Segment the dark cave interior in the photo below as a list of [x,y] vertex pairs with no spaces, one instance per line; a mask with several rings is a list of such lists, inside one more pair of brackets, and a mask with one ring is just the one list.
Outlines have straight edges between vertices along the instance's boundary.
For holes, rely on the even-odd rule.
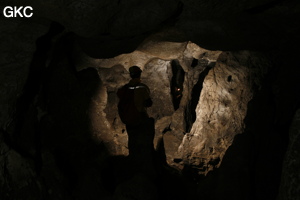
[[171,86],[171,92],[173,103],[174,108],[176,111],[179,107],[181,98],[182,98],[182,92],[183,88],[184,76],[185,72],[184,71],[180,65],[178,61],[174,60],[171,61],[172,71],[173,76],[172,78],[170,86]]
[[[180,199],[203,199],[210,200],[233,199],[257,200],[268,199],[273,200],[298,199],[297,189],[299,165],[297,137],[291,136],[291,130],[299,131],[299,122],[296,118],[300,100],[300,70],[298,62],[300,32],[298,18],[300,11],[299,2],[278,0],[258,3],[234,16],[225,11],[209,17],[211,10],[219,10],[223,6],[216,4],[214,9],[207,1],[207,13],[198,14],[209,20],[200,22],[189,20],[190,15],[185,12],[187,1],[176,5],[173,14],[150,31],[130,36],[126,35],[117,37],[108,33],[90,37],[78,34],[70,24],[49,17],[46,23],[38,18],[26,23],[35,25],[41,23],[48,30],[34,38],[35,43],[30,60],[27,73],[22,74],[25,78],[20,94],[14,94],[16,101],[1,103],[13,107],[8,124],[1,118],[0,137],[0,199],[6,200],[27,199],[129,199],[169,200]],[[242,120],[242,132],[232,133],[232,142],[228,145],[224,145],[227,135],[218,138],[212,135],[202,139],[211,157],[200,154],[187,154],[181,158],[175,154],[180,147],[184,148],[184,138],[197,137],[197,117],[206,110],[199,106],[213,107],[213,103],[205,100],[205,96],[220,92],[210,89],[210,75],[217,86],[222,88],[217,69],[222,69],[224,63],[233,66],[234,61],[238,61],[241,68],[236,67],[225,76],[224,82],[233,88],[226,93],[236,95],[240,84],[241,90],[240,99],[247,98],[240,79],[245,78],[246,86],[249,82],[250,99],[245,109],[233,98],[220,101],[217,105],[230,109],[231,104],[239,105],[239,110],[245,111],[245,118],[240,113]],[[117,115],[117,88],[129,80],[128,66],[134,63],[144,63],[142,80],[149,85],[153,96],[154,106],[149,112],[156,122],[153,152],[140,151],[141,157],[134,159],[128,155],[127,134],[124,126]],[[201,51],[197,57],[187,50],[189,40],[210,52],[221,51],[216,60],[212,60],[209,54]],[[244,65],[255,66],[259,60],[270,68],[260,71],[250,67],[245,71],[252,71],[239,76],[235,74],[244,70]],[[269,20],[268,27],[262,28],[263,24],[256,24],[263,16]],[[189,30],[184,35],[172,30],[169,26]],[[243,51],[253,51],[254,59],[249,59]],[[194,155],[204,162],[188,162]],[[282,8],[291,9],[290,14],[282,15]],[[214,121],[208,118],[207,127],[213,127]],[[200,146],[191,142],[189,147],[196,149]],[[297,163],[296,168],[289,168],[291,162]],[[1,38],[9,37],[9,33],[2,33]],[[184,46],[184,53],[176,44]],[[219,125],[222,121],[230,122],[220,118]],[[175,56],[179,51],[183,55]],[[140,132],[148,132],[146,128]],[[237,84],[236,88],[230,85]],[[229,35],[224,37],[224,32]],[[228,1],[228,5],[234,1]]]

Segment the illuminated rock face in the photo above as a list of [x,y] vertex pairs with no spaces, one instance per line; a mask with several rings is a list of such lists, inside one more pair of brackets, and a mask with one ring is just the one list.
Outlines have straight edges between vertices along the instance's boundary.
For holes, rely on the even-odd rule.
[[190,165],[199,169],[199,173],[206,173],[216,167],[220,166],[223,157],[227,149],[232,143],[235,136],[244,132],[244,121],[247,111],[247,106],[252,97],[252,93],[253,81],[248,77],[251,77],[254,69],[259,69],[261,66],[253,66],[252,57],[251,53],[247,52],[233,53],[223,52],[219,57],[215,65],[204,79],[203,87],[199,101],[196,110],[196,120],[193,125],[191,131],[184,136],[183,141],[179,148],[179,153],[183,160],[184,164]]
[[[121,64],[131,62],[131,65],[137,65],[144,62],[142,77],[142,81],[150,87],[153,106],[148,109],[149,115],[156,120],[156,136],[154,142],[155,147],[158,141],[163,137],[167,161],[170,165],[181,168],[186,165],[196,168],[200,174],[204,174],[221,165],[223,157],[237,134],[243,133],[245,127],[244,120],[247,113],[248,102],[252,99],[253,87],[260,85],[261,78],[269,66],[267,61],[259,54],[247,51],[234,52],[236,53],[205,50],[192,43],[188,43],[182,54],[174,53],[179,55],[171,60],[160,60],[169,59],[168,51],[157,51],[157,48],[163,48],[159,45],[152,46],[152,50],[145,54],[136,52],[111,59],[94,61],[93,67],[97,68],[107,94],[101,97],[107,99],[105,108],[97,107],[98,113],[105,113],[103,120],[91,117],[95,125],[99,127],[94,133],[101,141],[109,129],[114,133],[114,140],[108,138],[107,143],[117,147],[116,154],[127,155],[127,136],[124,132],[125,127],[120,121],[117,111],[118,98],[116,96],[116,90],[130,80],[127,70]],[[177,108],[174,107],[174,100],[172,100],[172,79],[178,75],[172,68],[173,59],[179,60],[178,65],[182,67],[181,75],[183,76],[181,97]],[[109,127],[97,125],[97,121],[107,121]],[[174,159],[184,160],[179,164],[174,163]],[[173,44],[162,45],[167,49],[168,45],[173,46]],[[115,66],[111,68],[103,68],[103,67]]]
[[[152,44],[150,50],[147,44],[143,44],[139,51],[109,59],[103,60],[99,59],[90,62],[89,66],[98,69],[99,76],[103,83],[102,102],[106,104],[105,109],[98,106],[97,112],[104,116],[103,120],[98,119],[97,115],[93,115],[92,120],[95,127],[100,127],[93,132],[101,139],[103,135],[107,135],[107,130],[113,131],[115,138],[115,145],[124,150],[114,152],[117,154],[126,154],[126,134],[124,134],[125,127],[120,121],[117,111],[118,98],[116,96],[116,91],[130,80],[128,72],[128,68],[133,65],[138,65],[143,69],[142,78],[142,82],[148,85],[151,91],[151,95],[153,102],[153,106],[148,109],[148,114],[156,120],[156,135],[154,145],[156,146],[158,141],[162,136],[169,138],[164,140],[166,148],[166,155],[169,164],[173,165],[179,145],[185,133],[190,131],[190,128],[195,120],[190,115],[195,111],[197,103],[195,99],[197,95],[193,94],[194,90],[200,90],[202,86],[200,75],[204,70],[208,71],[213,67],[221,52],[219,51],[210,51],[199,47],[190,42],[185,44],[162,43]],[[106,121],[107,126],[97,124],[97,121]],[[168,50],[162,50],[174,47],[172,57]],[[179,93],[172,93],[176,89],[180,89]],[[198,91],[198,99],[201,93]],[[78,66],[79,70],[82,67]],[[202,78],[204,80],[205,74]]]

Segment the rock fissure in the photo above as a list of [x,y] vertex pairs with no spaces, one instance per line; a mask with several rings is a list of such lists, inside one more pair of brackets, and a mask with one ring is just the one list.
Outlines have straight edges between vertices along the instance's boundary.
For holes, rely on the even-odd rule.
[[201,93],[203,86],[202,87],[205,78],[211,68],[208,66],[204,68],[204,69],[199,75],[197,83],[194,86],[192,90],[191,96],[191,100],[189,104],[189,108],[187,108],[191,110],[187,112],[188,114],[186,115],[191,116],[191,119],[186,119],[186,121],[190,120],[190,123],[187,123],[186,132],[190,132],[192,126],[196,119],[196,108],[198,104]]
[[179,60],[172,60],[171,63],[172,72],[173,76],[172,77],[170,86],[172,98],[172,100],[175,112],[179,107],[180,103],[182,97],[184,81],[185,73],[183,69],[180,65],[178,61]]

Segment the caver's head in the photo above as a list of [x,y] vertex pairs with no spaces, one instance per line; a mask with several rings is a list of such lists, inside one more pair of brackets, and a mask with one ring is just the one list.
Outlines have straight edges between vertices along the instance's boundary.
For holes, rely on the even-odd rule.
[[142,71],[138,66],[133,66],[129,68],[130,76],[132,79],[136,78],[140,78]]

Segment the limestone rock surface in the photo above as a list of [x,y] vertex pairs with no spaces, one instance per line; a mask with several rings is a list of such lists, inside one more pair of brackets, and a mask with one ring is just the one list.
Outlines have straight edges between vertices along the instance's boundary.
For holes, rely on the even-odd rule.
[[219,57],[215,65],[204,79],[203,87],[196,110],[196,120],[192,127],[191,132],[186,134],[183,139],[182,143],[179,148],[179,154],[181,154],[184,163],[199,169],[199,173],[205,174],[216,167],[220,166],[223,157],[227,149],[232,143],[235,136],[243,132],[244,128],[244,121],[247,111],[247,106],[253,95],[252,91],[253,83],[249,78],[256,70],[269,66],[261,66],[259,62],[252,61],[252,57],[250,52],[243,52],[235,53],[223,52]]

